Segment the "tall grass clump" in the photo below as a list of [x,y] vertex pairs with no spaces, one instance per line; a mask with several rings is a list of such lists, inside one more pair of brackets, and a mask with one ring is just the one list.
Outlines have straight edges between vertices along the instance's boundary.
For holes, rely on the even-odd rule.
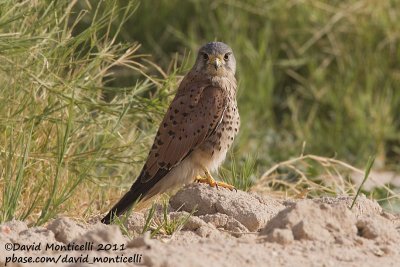
[[[135,42],[127,44],[117,40],[121,27],[136,10],[139,2],[133,0],[121,6],[118,1],[87,2],[85,8],[77,8],[77,1],[3,1],[0,5],[0,143],[0,223],[14,218],[42,224],[61,212],[84,217],[107,206],[110,194],[118,197],[119,191],[132,181],[132,177],[145,154],[153,128],[153,122],[159,120],[168,94],[168,83],[149,75],[150,69],[154,74],[157,70],[145,55],[138,53],[139,44]],[[122,72],[129,72],[134,78],[129,86],[112,86]]]

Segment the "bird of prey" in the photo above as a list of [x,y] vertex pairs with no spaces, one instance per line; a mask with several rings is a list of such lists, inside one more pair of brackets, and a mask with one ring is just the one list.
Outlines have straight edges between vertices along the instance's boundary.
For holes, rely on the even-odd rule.
[[239,129],[240,121],[236,99],[237,82],[235,78],[236,62],[232,49],[227,45],[221,42],[210,42],[200,48],[195,64],[183,79],[180,84],[175,97],[171,103],[160,125],[147,159],[140,174],[128,192],[122,197],[102,220],[103,223],[108,224],[113,220],[114,216],[119,216],[132,206],[136,202],[148,200],[156,195],[193,181],[206,183],[214,187],[223,187],[232,190],[234,186],[221,182],[215,181],[210,173],[218,168],[224,160],[228,151]]

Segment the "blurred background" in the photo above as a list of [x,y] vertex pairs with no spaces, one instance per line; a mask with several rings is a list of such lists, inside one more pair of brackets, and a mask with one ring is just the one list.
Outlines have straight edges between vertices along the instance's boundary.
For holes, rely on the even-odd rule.
[[[308,194],[312,195],[354,193],[356,188],[347,186],[361,181],[353,178],[354,168],[364,170],[370,156],[375,158],[373,169],[379,179],[379,173],[386,175],[381,184],[364,189],[364,193],[379,200],[382,205],[398,198],[400,149],[400,2],[371,0],[343,1],[198,0],[94,1],[85,0],[63,1],[5,1],[0,4],[0,79],[2,86],[0,98],[0,116],[1,179],[3,208],[0,219],[6,220],[16,216],[39,224],[60,213],[77,213],[84,217],[107,209],[131,184],[140,170],[157,127],[182,78],[192,66],[199,46],[210,41],[223,41],[233,48],[237,62],[239,87],[238,98],[242,124],[240,134],[220,176],[246,191],[260,185],[257,180],[266,178],[265,172],[277,164],[273,179],[262,185],[270,192],[295,190],[288,195]],[[316,186],[329,184],[329,190]],[[311,154],[318,158],[301,158]],[[299,161],[284,163],[297,157]],[[297,183],[304,178],[307,182]]]
[[[171,60],[177,57],[179,66],[189,61],[178,74],[184,75],[193,63],[198,47],[209,41],[223,41],[233,47],[238,63],[239,96],[240,108],[244,123],[242,131],[243,149],[249,153],[259,152],[272,160],[281,160],[301,151],[302,143],[306,141],[306,151],[327,156],[336,156],[360,165],[371,155],[376,155],[380,166],[396,165],[399,160],[400,150],[399,133],[400,95],[399,88],[400,72],[399,28],[397,24],[399,5],[396,1],[220,1],[150,1],[141,1],[135,12],[122,27],[119,40],[123,42],[137,42],[141,44],[139,51],[151,55],[151,60],[169,73]],[[126,72],[112,82],[113,86],[132,85],[136,83],[132,73]],[[86,2],[81,1],[78,9],[87,8]]]

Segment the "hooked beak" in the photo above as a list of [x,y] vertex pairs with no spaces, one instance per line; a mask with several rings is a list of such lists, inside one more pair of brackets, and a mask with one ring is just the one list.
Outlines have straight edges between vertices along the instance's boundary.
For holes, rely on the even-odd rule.
[[217,70],[222,66],[222,62],[220,58],[217,56],[211,56],[208,63],[211,65],[213,65],[216,71]]

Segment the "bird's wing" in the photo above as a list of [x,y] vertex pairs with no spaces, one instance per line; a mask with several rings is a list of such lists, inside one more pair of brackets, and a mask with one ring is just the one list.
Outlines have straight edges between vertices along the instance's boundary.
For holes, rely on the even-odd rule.
[[159,174],[166,175],[171,169],[182,161],[186,157],[212,133],[222,120],[227,105],[225,91],[220,88],[211,86],[202,87],[193,83],[179,91],[183,93],[177,95],[171,104],[160,126],[147,160],[138,179],[144,184],[154,178],[160,179]]

